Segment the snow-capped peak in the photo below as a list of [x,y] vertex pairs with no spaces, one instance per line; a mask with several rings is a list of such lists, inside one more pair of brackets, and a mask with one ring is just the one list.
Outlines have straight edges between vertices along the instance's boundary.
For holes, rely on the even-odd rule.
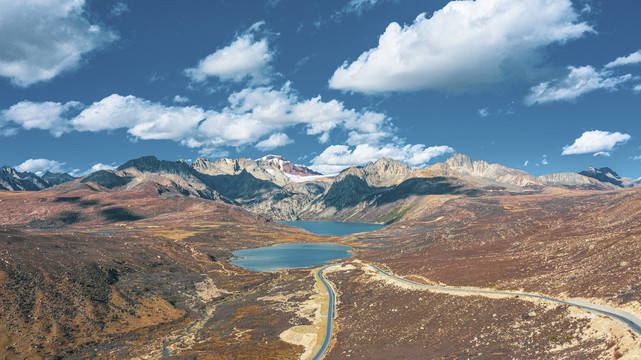
[[300,177],[317,176],[321,174],[314,171],[304,166],[294,164],[286,160],[281,156],[277,155],[273,155],[269,154],[257,160],[260,162],[266,162],[275,168],[287,175],[295,175]]

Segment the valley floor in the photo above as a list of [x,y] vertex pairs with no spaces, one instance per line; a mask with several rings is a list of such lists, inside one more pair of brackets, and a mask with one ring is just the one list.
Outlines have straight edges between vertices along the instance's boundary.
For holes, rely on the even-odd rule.
[[[121,359],[289,359],[308,358],[321,335],[324,295],[310,269],[257,273],[230,265],[229,261],[235,249],[261,246],[282,242],[334,242],[354,247],[355,258],[328,269],[326,276],[337,293],[335,326],[326,359],[411,359],[422,358],[465,359],[630,359],[641,358],[639,336],[615,321],[572,307],[513,296],[478,296],[430,291],[398,283],[363,264],[372,263],[418,283],[537,293],[560,299],[577,298],[641,314],[641,197],[637,189],[607,193],[481,197],[446,196],[417,199],[401,220],[380,231],[343,237],[317,236],[296,228],[277,224],[233,206],[202,200],[129,197],[122,193],[117,200],[90,194],[75,197],[52,194],[2,195],[4,224],[0,229],[0,353],[5,359],[78,358]],[[103,209],[123,208],[118,214]]]

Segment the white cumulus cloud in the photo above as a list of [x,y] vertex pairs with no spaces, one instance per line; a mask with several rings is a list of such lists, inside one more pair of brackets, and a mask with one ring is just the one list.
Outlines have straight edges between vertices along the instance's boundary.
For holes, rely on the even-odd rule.
[[247,88],[230,95],[226,106],[221,109],[206,109],[196,106],[170,106],[129,95],[112,94],[87,106],[77,102],[61,103],[45,102],[41,103],[21,102],[0,113],[0,134],[7,136],[16,135],[19,126],[25,129],[35,128],[49,130],[55,135],[70,131],[84,131],[97,132],[124,129],[135,138],[146,140],[172,140],[193,148],[199,148],[206,154],[220,153],[222,147],[253,145],[262,149],[286,145],[291,140],[285,133],[286,129],[297,126],[302,127],[308,135],[317,137],[320,142],[328,142],[332,130],[348,135],[348,144],[353,145],[364,143],[376,144],[392,136],[395,129],[385,114],[368,111],[359,111],[345,107],[343,103],[333,99],[325,102],[320,96],[302,100],[287,82],[282,88],[266,87]]
[[627,65],[631,65],[641,63],[641,50],[639,50],[629,55],[624,57],[620,57],[604,66],[607,68],[610,68]]
[[595,130],[585,132],[570,145],[563,147],[562,155],[593,154],[596,156],[609,156],[611,151],[618,145],[622,145],[631,139],[631,135],[618,132],[611,132]]
[[[343,103],[336,100],[323,101],[320,96],[309,99],[301,99],[292,91],[289,82],[279,89],[269,87],[249,88],[230,95],[229,100],[229,105],[222,110],[209,112],[205,121],[200,124],[197,134],[189,141],[193,147],[230,145],[235,146],[253,143],[268,135],[282,131],[287,128],[298,125],[303,125],[308,135],[318,136],[320,142],[327,142],[331,131],[336,128],[342,128],[346,130],[354,130],[354,123],[370,123],[377,113],[367,112],[359,112],[353,109],[346,108]],[[366,129],[359,129],[360,133],[367,134]]]
[[255,24],[245,33],[239,36],[229,45],[217,50],[200,61],[195,68],[189,68],[184,71],[186,75],[196,82],[204,82],[210,77],[215,76],[222,80],[227,80],[237,82],[243,81],[248,78],[255,84],[264,84],[269,82],[270,64],[274,54],[269,50],[268,38],[256,39],[255,33],[265,22],[260,22]]
[[42,158],[36,159],[29,159],[17,166],[15,166],[15,169],[21,172],[29,172],[34,173],[40,176],[47,171],[54,172],[64,172],[63,168],[65,164],[64,162],[60,162],[55,160],[51,160]]
[[84,176],[100,170],[112,170],[116,169],[117,166],[100,163],[95,163],[97,164],[92,165],[89,169],[82,173],[78,174],[72,174],[72,175],[76,176],[74,175]]
[[429,18],[424,14],[420,14],[411,25],[402,26],[395,22],[391,23],[380,37],[378,46],[363,53],[353,63],[346,62],[337,69],[329,81],[330,88],[367,93],[395,91],[411,91],[425,89],[460,91],[500,81],[510,72],[529,66],[537,59],[540,50],[553,43],[561,43],[578,38],[593,29],[587,24],[579,21],[570,0],[478,0],[474,1],[452,1]]
[[91,23],[84,12],[85,0],[21,0],[17,1],[5,0],[0,2],[0,76],[9,78],[13,84],[23,87],[39,82],[50,80],[62,73],[77,68],[86,54],[117,39],[116,35],[108,30]]
[[380,147],[367,144],[361,144],[354,147],[350,147],[345,145],[333,145],[326,148],[323,152],[313,159],[311,168],[316,171],[326,174],[336,173],[351,166],[356,166],[365,164],[370,161],[375,161],[383,157],[391,158],[408,164],[414,167],[420,167],[426,165],[431,159],[445,154],[455,152],[450,146],[438,146],[426,147],[422,144],[398,146],[389,144]]
[[527,105],[539,104],[562,101],[571,101],[587,93],[602,89],[610,91],[616,91],[619,85],[628,81],[633,78],[631,74],[619,76],[613,76],[611,72],[606,70],[598,71],[593,66],[574,67],[570,65],[568,75],[564,78],[555,80],[551,82],[545,82],[531,88],[529,93],[524,100]]
[[56,137],[62,136],[62,134],[71,130],[67,120],[68,114],[74,111],[79,111],[83,105],[75,101],[71,101],[64,104],[56,102],[48,102],[36,103],[28,101],[22,101],[0,112],[0,126],[2,123],[18,125],[26,130],[37,129],[50,131]]
[[293,143],[293,140],[289,138],[286,134],[282,133],[275,133],[268,138],[257,143],[256,146],[259,150],[269,150],[284,146]]
[[130,95],[124,96],[113,94],[91,105],[82,111],[77,117],[73,118],[70,122],[74,129],[80,131],[98,131],[113,130],[121,128],[127,128],[130,134],[141,139],[160,139],[177,141],[189,135],[201,120],[205,119],[205,111],[195,106],[184,107],[166,106]]
[[391,123],[390,119],[382,113],[372,112],[366,112],[359,116],[353,117],[347,120],[344,127],[349,130],[349,135],[346,141],[347,144],[353,146],[361,144],[378,145],[390,139],[394,140],[393,135],[396,129]]
[[172,99],[176,103],[185,103],[189,102],[189,98],[187,97],[182,96],[178,95],[174,95],[176,96]]

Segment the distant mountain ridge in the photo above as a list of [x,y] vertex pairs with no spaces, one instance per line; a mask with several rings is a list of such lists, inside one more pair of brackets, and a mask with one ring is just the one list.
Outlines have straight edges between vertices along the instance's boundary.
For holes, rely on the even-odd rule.
[[53,173],[48,171],[41,176],[30,172],[20,172],[9,166],[3,166],[0,170],[0,190],[17,191],[36,191],[44,189],[70,181],[76,180],[76,178],[66,173]]
[[55,173],[48,171],[46,171],[41,177],[42,179],[46,181],[53,186],[61,184],[67,182],[72,181],[76,179],[76,177],[66,173]]
[[558,186],[568,188],[590,190],[608,190],[613,188],[610,184],[606,184],[594,179],[580,174],[567,172],[563,173],[555,173],[538,176],[534,176],[522,170],[514,169],[498,164],[490,164],[484,161],[473,161],[467,156],[463,154],[454,154],[443,163],[438,163],[427,167],[423,171],[429,175],[452,176],[467,180],[469,184],[480,188],[495,187],[504,187],[508,190],[514,191],[542,189],[547,186]]
[[604,183],[609,183],[622,188],[632,187],[636,187],[641,186],[641,178],[637,179],[623,177],[619,176],[616,172],[611,169],[607,167],[603,167],[598,169],[591,166],[585,170],[580,172],[579,174],[598,180]]
[[[365,165],[351,167],[332,177],[321,175],[303,166],[290,163],[281,156],[269,155],[256,160],[242,158],[209,160],[200,157],[193,162],[160,160],[152,155],[130,160],[113,170],[100,170],[80,179],[59,185],[56,191],[65,192],[89,188],[93,191],[119,192],[124,191],[138,191],[163,197],[191,197],[219,201],[242,207],[254,213],[278,219],[317,219],[388,222],[397,220],[430,195],[446,196],[507,196],[521,194],[537,194],[549,191],[613,190],[622,187],[612,182],[605,182],[590,176],[567,172],[534,176],[524,171],[482,161],[474,161],[464,154],[454,154],[445,161],[423,168],[415,169],[394,159],[383,158]],[[31,179],[29,189],[37,190],[47,185]],[[9,177],[16,178],[15,171]]]

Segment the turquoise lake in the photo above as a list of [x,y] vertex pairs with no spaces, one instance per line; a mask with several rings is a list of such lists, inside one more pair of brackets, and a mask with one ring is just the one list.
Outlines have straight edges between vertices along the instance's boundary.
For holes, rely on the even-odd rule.
[[[285,244],[277,244],[273,246],[233,251],[233,255],[237,258],[231,260],[231,264],[255,271],[275,271],[280,269],[313,267],[327,264],[332,260],[348,258],[353,255],[348,252],[353,249],[347,246],[325,243],[289,243]],[[308,221],[285,221],[279,223],[302,228],[312,233],[320,235],[343,236],[382,229],[385,225],[366,223],[342,222]]]
[[319,235],[341,236],[345,236],[357,233],[375,231],[384,228],[386,225],[370,223],[342,222],[320,221],[280,221],[279,223],[302,228],[312,233]]
[[236,258],[231,260],[231,264],[255,271],[275,271],[280,269],[312,267],[327,264],[332,260],[348,258],[353,255],[347,251],[353,250],[348,246],[324,243],[285,243],[265,247],[239,250],[232,252]]

